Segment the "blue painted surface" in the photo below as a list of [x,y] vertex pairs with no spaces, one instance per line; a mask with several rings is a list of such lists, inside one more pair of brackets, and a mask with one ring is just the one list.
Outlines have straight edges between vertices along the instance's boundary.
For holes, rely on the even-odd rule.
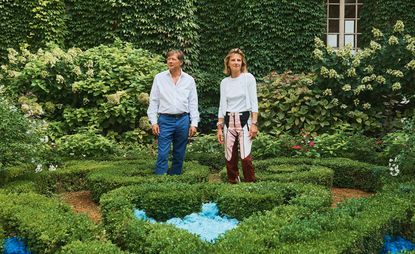
[[4,247],[3,254],[31,254],[31,253],[28,249],[25,243],[21,238],[17,237],[9,237],[11,238],[6,238],[4,241]]
[[394,237],[387,235],[384,238],[384,246],[382,251],[381,254],[389,254],[387,253],[394,254],[400,253],[403,251],[410,251],[415,250],[415,244],[406,239],[403,238],[399,236],[395,237]]
[[[221,235],[225,233],[225,232],[234,228],[238,225],[239,221],[235,219],[224,216],[219,216],[219,209],[215,203],[207,203],[202,205],[202,211],[198,213],[193,213],[184,217],[183,219],[179,218],[172,218],[166,221],[165,223],[174,225],[179,228],[184,229],[194,234],[198,235],[201,239],[209,242],[213,242]],[[143,220],[147,220],[153,223],[157,222],[155,220],[146,216],[145,211],[136,209],[134,212],[137,218]]]

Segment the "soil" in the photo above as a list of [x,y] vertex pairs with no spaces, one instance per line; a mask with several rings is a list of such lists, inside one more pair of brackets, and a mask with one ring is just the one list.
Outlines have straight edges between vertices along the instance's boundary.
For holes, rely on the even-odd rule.
[[75,212],[82,213],[86,214],[91,220],[97,223],[101,222],[101,214],[99,206],[92,199],[89,191],[80,191],[76,192],[65,192],[60,194],[60,198],[66,203],[70,205]]
[[[81,191],[77,192],[65,192],[60,195],[61,199],[72,207],[75,212],[84,213],[92,220],[98,224],[101,220],[101,214],[100,210],[99,205],[95,203],[92,199],[89,191]],[[354,189],[340,188],[332,188],[332,207],[335,208],[338,203],[346,199],[353,198],[369,197],[373,193],[368,193],[361,190]],[[209,182],[220,182],[219,175],[213,175],[209,177]]]
[[331,189],[332,193],[332,205],[330,205],[334,208],[338,205],[336,204],[346,199],[352,198],[356,198],[367,197],[371,195],[373,195],[373,193],[364,192],[364,191],[356,189],[340,188],[333,188]]

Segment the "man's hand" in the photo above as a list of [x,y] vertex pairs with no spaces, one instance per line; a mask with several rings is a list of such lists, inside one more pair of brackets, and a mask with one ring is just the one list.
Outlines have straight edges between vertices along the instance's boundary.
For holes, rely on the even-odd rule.
[[153,124],[152,127],[152,131],[153,135],[158,136],[160,133],[159,125],[157,124]]
[[195,126],[191,126],[189,129],[189,137],[191,137],[195,135],[197,131],[197,128]]
[[255,124],[251,124],[250,126],[249,135],[250,139],[252,140],[256,138],[258,131],[258,129],[256,125]]

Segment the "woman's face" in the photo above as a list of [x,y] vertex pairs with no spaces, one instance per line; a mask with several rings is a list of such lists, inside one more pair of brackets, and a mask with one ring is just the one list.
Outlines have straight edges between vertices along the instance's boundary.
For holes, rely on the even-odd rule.
[[242,56],[240,54],[234,53],[235,54],[231,54],[231,55],[228,62],[228,66],[230,69],[232,73],[236,73],[241,71],[242,63]]

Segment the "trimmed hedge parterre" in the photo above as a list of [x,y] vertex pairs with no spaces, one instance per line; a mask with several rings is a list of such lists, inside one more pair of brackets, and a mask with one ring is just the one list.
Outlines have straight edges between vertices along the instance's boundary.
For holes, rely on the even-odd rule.
[[[219,209],[225,211],[229,215],[241,219],[251,216],[251,214],[270,209],[276,206],[287,204],[305,204],[309,210],[320,210],[330,205],[330,192],[321,187],[310,185],[273,183],[241,184],[237,186],[225,184],[213,184],[209,185],[197,184],[165,183],[161,184],[145,184],[138,186],[132,186],[122,187],[103,195],[100,201],[102,209],[106,231],[110,233],[111,240],[122,248],[135,253],[188,253],[190,249],[195,253],[208,253],[208,244],[186,231],[175,228],[170,225],[158,224],[153,224],[136,219],[131,211],[134,207],[146,210],[149,216],[161,220],[165,220],[172,217],[181,217],[190,213],[199,211],[202,203],[210,201],[218,202]],[[175,248],[170,245],[174,242]]]
[[2,226],[6,235],[13,233],[26,240],[31,251],[38,254],[47,253],[55,253],[64,245],[73,241],[78,240],[82,241],[87,240],[92,240],[102,235],[97,226],[87,219],[85,215],[75,215],[68,206],[57,201],[38,194],[29,193],[23,194],[0,194],[0,226]]
[[[298,172],[290,173],[280,174],[282,170],[301,170],[301,167],[308,167],[305,165],[322,167],[331,169],[334,171],[333,180],[333,186],[344,188],[356,188],[371,192],[374,192],[378,190],[383,186],[383,182],[386,177],[388,177],[388,168],[384,166],[380,166],[351,160],[346,158],[326,158],[322,159],[300,158],[278,158],[274,159],[253,161],[256,172],[258,175],[258,180],[262,180],[261,176],[266,175],[274,176],[274,180],[286,181],[291,178],[291,179],[300,178],[300,175],[294,176]],[[304,179],[308,179],[307,181],[314,182],[312,181],[318,182],[314,175],[304,176]],[[224,168],[220,173],[222,179],[226,182],[226,172]],[[323,183],[327,184],[327,180],[320,179]],[[277,170],[276,174],[270,174],[270,172],[274,171]],[[267,176],[262,179],[267,180]],[[288,165],[291,165],[292,169]]]

